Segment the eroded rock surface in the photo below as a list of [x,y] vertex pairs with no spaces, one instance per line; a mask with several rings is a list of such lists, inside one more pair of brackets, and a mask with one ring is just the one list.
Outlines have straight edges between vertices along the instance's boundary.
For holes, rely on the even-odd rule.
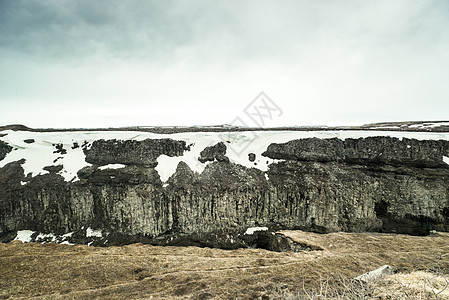
[[[0,169],[0,235],[12,236],[11,232],[24,229],[61,234],[74,231],[73,241],[87,242],[86,227],[102,230],[103,236],[90,241],[97,245],[116,245],[134,242],[158,244],[216,246],[229,249],[252,245],[244,233],[248,227],[265,226],[274,231],[281,229],[301,229],[322,232],[346,231],[353,232],[379,231],[415,234],[427,234],[430,230],[449,231],[449,166],[443,162],[443,156],[448,156],[448,141],[423,141],[378,137],[362,139],[305,139],[270,145],[264,155],[281,161],[271,164],[267,172],[233,163],[219,157],[225,157],[226,146],[218,144],[205,149],[200,155],[209,162],[201,174],[192,171],[186,163],[180,161],[175,172],[164,185],[154,167],[158,155],[180,156],[188,149],[185,142],[167,139],[136,141],[99,140],[84,149],[86,160],[94,165],[82,169],[78,172],[79,182],[67,182],[57,173],[58,167],[49,168],[50,173],[29,178],[24,177],[22,165],[24,161],[13,162]],[[274,248],[301,249],[298,245],[288,246],[286,241],[270,235],[256,240]],[[122,169],[100,169],[98,166],[115,163],[126,164]]]
[[98,165],[116,164],[118,163],[128,165],[142,165],[150,167],[153,167],[157,165],[156,159],[161,155],[174,156],[181,156],[187,148],[185,141],[178,141],[170,139],[147,139],[143,141],[127,140],[100,140],[94,141],[90,148],[85,148],[84,152],[86,155],[86,162]]
[[216,144],[217,145],[206,147],[202,152],[201,150],[200,156],[198,160],[203,163],[207,161],[211,161],[211,162],[215,161],[224,162],[229,162],[229,158],[227,157],[226,156],[227,147],[226,146],[223,142],[220,142]]
[[7,154],[12,151],[12,147],[5,143],[6,142],[0,141],[0,161],[4,159]]
[[340,140],[336,138],[328,139],[309,138],[309,139],[294,140],[283,144],[271,144],[263,155],[271,158],[301,161],[330,162],[344,162],[349,164],[406,166],[435,168],[436,167],[447,167],[441,157],[449,155],[449,141],[440,140],[440,141],[408,139],[404,138],[401,140],[397,138],[385,137],[370,137],[366,138]]

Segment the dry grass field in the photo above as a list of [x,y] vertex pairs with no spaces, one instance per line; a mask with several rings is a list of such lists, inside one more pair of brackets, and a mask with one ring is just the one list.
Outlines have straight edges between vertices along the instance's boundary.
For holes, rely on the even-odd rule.
[[[257,249],[226,250],[191,247],[164,247],[136,244],[126,246],[101,248],[78,245],[38,244],[34,243],[24,244],[18,241],[0,245],[0,299],[242,299],[426,299],[436,299],[435,295],[443,289],[449,277],[449,233],[439,233],[424,237],[389,234],[345,233],[317,234],[298,231],[283,231],[284,234],[299,242],[313,246],[317,250],[295,253],[280,253]],[[351,278],[386,264],[396,268],[400,272],[385,277],[359,289]],[[439,299],[449,299],[449,287],[437,295]],[[337,291],[346,290],[345,294]]]

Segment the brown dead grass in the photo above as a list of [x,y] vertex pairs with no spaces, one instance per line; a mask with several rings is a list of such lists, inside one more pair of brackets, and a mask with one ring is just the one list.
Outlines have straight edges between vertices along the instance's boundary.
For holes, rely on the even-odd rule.
[[449,278],[448,274],[438,274],[422,271],[415,271],[408,273],[401,273],[387,276],[375,283],[374,289],[374,293],[384,299],[436,299],[445,300],[449,299],[449,288],[448,284]]
[[[449,234],[438,233],[432,236],[422,237],[388,234],[366,234],[335,233],[323,235],[298,231],[282,231],[298,242],[320,247],[324,250],[295,253],[280,253],[257,249],[226,250],[191,247],[164,247],[136,244],[120,247],[97,248],[80,245],[39,244],[14,242],[0,245],[0,299],[199,299],[269,299],[271,295],[279,295],[279,289],[285,294],[303,290],[303,283],[306,289],[313,289],[320,281],[335,278],[351,278],[386,264],[398,268],[401,273],[395,276],[421,270],[449,270]],[[380,282],[376,292],[385,296],[394,280]],[[402,286],[397,283],[396,290]]]

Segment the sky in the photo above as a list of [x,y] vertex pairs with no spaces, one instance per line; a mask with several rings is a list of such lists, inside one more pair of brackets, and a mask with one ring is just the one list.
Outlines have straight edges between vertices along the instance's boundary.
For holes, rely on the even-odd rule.
[[91,127],[216,125],[221,124],[253,126],[352,125],[386,121],[429,120],[449,120],[449,0],[391,0],[366,1],[354,0],[284,1],[250,0],[132,1],[52,0],[0,0],[0,125],[23,124],[32,127]]

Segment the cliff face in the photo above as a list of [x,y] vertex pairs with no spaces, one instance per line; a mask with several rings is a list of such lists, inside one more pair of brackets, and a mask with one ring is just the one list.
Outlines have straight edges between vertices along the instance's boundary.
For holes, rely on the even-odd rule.
[[[449,142],[376,137],[362,139],[307,139],[295,140],[282,144],[270,144],[263,155],[270,158],[282,160],[271,164],[267,172],[230,162],[226,155],[226,147],[224,143],[203,149],[199,163],[207,163],[202,173],[193,172],[186,163],[180,161],[174,174],[164,184],[155,168],[159,155],[180,156],[189,149],[185,142],[168,139],[149,139],[140,141],[99,140],[83,147],[87,162],[93,164],[78,171],[79,182],[66,182],[56,168],[48,168],[49,174],[24,177],[23,160],[10,163],[0,169],[0,235],[11,237],[15,231],[24,229],[59,234],[73,232],[72,241],[84,241],[89,237],[86,228],[102,229],[102,238],[92,238],[96,244],[117,244],[139,241],[157,244],[202,245],[230,248],[263,243],[279,243],[267,234],[244,235],[247,227],[266,226],[272,229],[302,229],[320,232],[347,231],[351,232],[378,231],[418,234],[425,234],[432,230],[449,231],[449,165],[443,162],[443,156],[449,157]],[[114,169],[101,167],[110,164],[124,164],[122,168]],[[0,143],[0,153],[5,149]]]
[[119,140],[98,140],[93,142],[90,148],[84,147],[84,152],[86,156],[85,160],[90,163],[98,165],[116,164],[135,165],[140,165],[150,167],[155,167],[157,163],[156,159],[163,154],[169,156],[179,156],[183,154],[185,150],[189,149],[184,141],[175,141],[171,139],[147,139],[142,141],[128,140],[123,141]]
[[2,141],[0,141],[0,161],[4,159],[7,154],[12,150],[12,147],[8,145]]

